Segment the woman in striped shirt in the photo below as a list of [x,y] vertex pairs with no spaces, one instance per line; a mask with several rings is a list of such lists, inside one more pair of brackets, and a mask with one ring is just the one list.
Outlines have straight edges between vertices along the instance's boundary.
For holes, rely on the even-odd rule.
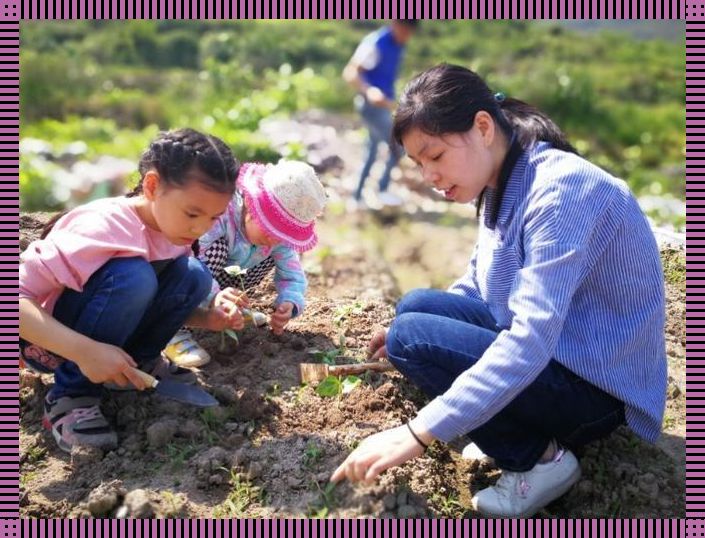
[[666,359],[664,336],[665,303],[663,277],[658,248],[647,221],[625,183],[579,157],[562,132],[545,114],[522,102],[493,93],[478,75],[464,68],[442,64],[426,71],[407,84],[395,117],[394,136],[422,170],[423,178],[455,203],[478,201],[479,235],[466,274],[446,290],[414,290],[400,300],[390,331],[374,336],[370,346],[375,357],[386,357],[432,399],[408,424],[370,436],[337,468],[331,480],[372,481],[384,470],[420,455],[433,440],[471,442],[494,460],[503,473],[495,485],[478,492],[471,501],[475,509],[488,516],[528,517],[567,491],[580,477],[580,466],[571,449],[605,436],[624,422],[642,438],[653,443],[659,435],[665,405]]

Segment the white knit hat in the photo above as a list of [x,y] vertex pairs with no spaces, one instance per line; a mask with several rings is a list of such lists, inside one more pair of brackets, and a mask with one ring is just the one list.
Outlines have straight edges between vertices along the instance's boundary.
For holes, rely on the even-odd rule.
[[326,203],[326,193],[315,172],[311,166],[303,162],[282,160],[275,165],[266,165],[255,163],[245,163],[241,168],[238,180],[249,207],[258,224],[269,234],[300,252],[312,248],[317,242],[314,226],[316,217],[322,213]]
[[326,203],[326,193],[313,168],[305,162],[280,160],[276,165],[270,167],[264,172],[263,181],[266,189],[270,191],[286,211],[298,220],[305,223],[311,222],[322,213]]

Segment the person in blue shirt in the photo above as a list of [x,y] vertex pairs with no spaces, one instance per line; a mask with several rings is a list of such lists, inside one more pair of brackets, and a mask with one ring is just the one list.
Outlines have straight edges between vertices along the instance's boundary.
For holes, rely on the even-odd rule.
[[607,435],[624,422],[642,439],[653,443],[659,436],[664,412],[667,371],[664,331],[665,309],[664,279],[657,245],[646,218],[625,183],[580,157],[551,119],[530,105],[492,92],[478,75],[462,67],[442,64],[424,72],[406,85],[394,121],[394,135],[422,171],[423,179],[457,203],[478,202],[479,236],[466,273],[447,290],[414,290],[401,299],[389,331],[376,334],[369,345],[374,357],[386,357],[432,399],[408,424],[370,436],[337,468],[330,480],[372,481],[384,470],[420,455],[433,440],[472,442],[503,470],[498,482],[474,495],[472,507],[490,517],[528,517],[564,493],[580,479],[580,468],[573,449]]
[[379,191],[378,198],[382,205],[400,205],[402,200],[388,191],[392,171],[401,157],[401,148],[392,139],[392,112],[395,106],[395,84],[403,57],[405,47],[417,28],[419,20],[400,19],[366,36],[359,45],[343,72],[343,77],[358,93],[355,99],[355,107],[362,119],[368,131],[368,142],[366,159],[360,174],[358,185],[354,195],[354,203],[359,206],[363,205],[362,194],[364,186],[377,157],[377,153],[380,143],[386,143],[390,149],[384,170],[379,182]]

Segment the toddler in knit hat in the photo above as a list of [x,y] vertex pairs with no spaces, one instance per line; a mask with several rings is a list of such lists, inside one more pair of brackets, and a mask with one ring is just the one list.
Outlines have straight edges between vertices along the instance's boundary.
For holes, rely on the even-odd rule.
[[[250,307],[246,292],[258,284],[274,270],[273,277],[277,295],[269,323],[274,334],[281,334],[291,318],[300,315],[304,310],[307,282],[298,254],[311,249],[318,243],[315,228],[316,218],[323,213],[326,202],[326,193],[313,168],[304,162],[283,160],[276,164],[245,163],[241,166],[237,181],[237,190],[226,211],[206,234],[200,238],[200,259],[206,264],[214,278],[214,285],[209,300],[221,289],[232,287],[235,301],[243,308]],[[189,331],[181,329],[165,349],[165,355],[178,365],[193,367],[202,366],[210,360],[210,356],[193,338]],[[237,275],[229,274],[224,268],[238,266],[244,273]]]

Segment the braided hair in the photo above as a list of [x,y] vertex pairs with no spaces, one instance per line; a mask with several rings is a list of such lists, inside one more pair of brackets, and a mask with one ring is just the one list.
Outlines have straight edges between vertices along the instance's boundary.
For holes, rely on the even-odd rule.
[[141,178],[136,187],[125,196],[132,197],[142,193],[142,181],[147,172],[154,169],[159,175],[161,180],[165,185],[184,186],[189,180],[188,173],[195,169],[203,174],[198,178],[207,187],[217,192],[233,194],[240,165],[227,145],[219,138],[201,133],[189,128],[161,132],[141,156],[138,167]]
[[[159,174],[161,183],[165,185],[182,187],[195,178],[208,188],[220,193],[234,193],[240,165],[228,146],[217,137],[205,134],[189,128],[183,128],[160,133],[141,156],[138,166],[140,181],[126,197],[139,196],[143,191],[143,180],[148,171],[154,170]],[[58,219],[67,212],[62,212],[51,219],[44,228],[40,238],[46,237]],[[198,240],[192,246],[194,254],[198,255]],[[195,171],[201,173],[196,176],[189,175]]]

